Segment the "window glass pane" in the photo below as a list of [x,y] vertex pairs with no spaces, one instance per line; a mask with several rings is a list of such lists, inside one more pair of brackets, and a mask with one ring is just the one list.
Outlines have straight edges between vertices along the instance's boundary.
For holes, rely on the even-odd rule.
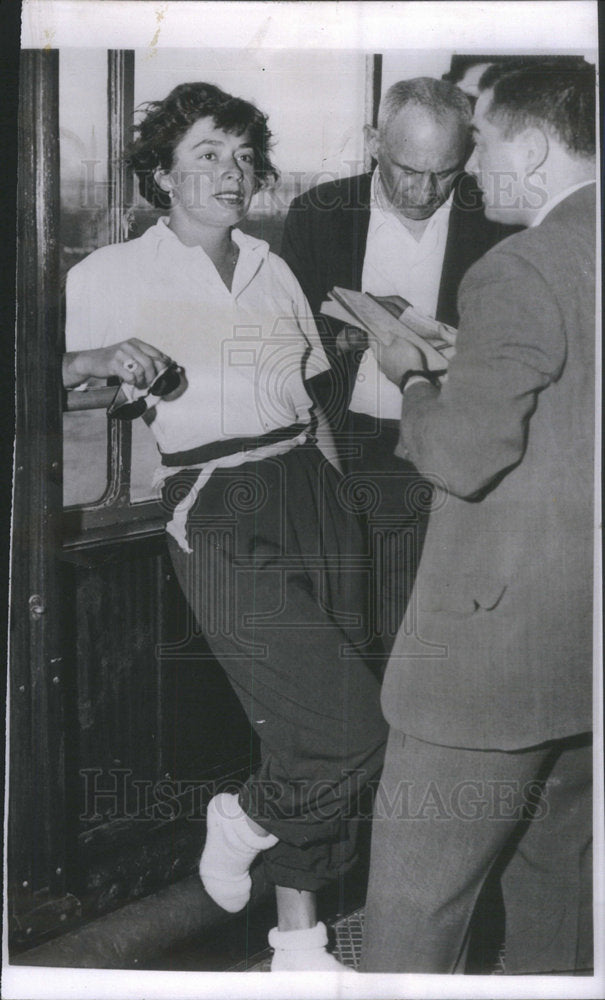
[[131,500],[136,501],[157,498],[158,492],[151,489],[151,484],[155,470],[161,464],[159,452],[152,432],[142,419],[137,419],[132,422],[132,454],[131,477]]
[[104,410],[85,410],[87,411],[63,413],[64,449],[63,467],[64,473],[64,505],[68,506],[92,502],[100,498],[105,489],[106,482],[107,418]]
[[[108,243],[105,202],[107,143],[106,88],[107,54],[105,50],[61,49],[59,86],[61,215],[60,222],[61,250],[61,276],[63,283],[69,269],[98,247]],[[64,504],[70,505],[94,502],[103,494],[106,483],[107,421],[104,409],[64,413]]]
[[61,49],[59,83],[61,226],[61,256],[62,274],[93,250],[108,243],[106,209],[107,153],[107,111],[106,106],[107,52],[103,50]]

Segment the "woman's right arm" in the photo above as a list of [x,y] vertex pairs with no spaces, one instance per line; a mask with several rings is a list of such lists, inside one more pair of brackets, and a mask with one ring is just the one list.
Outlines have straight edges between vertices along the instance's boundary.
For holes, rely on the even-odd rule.
[[159,372],[167,366],[172,359],[154,347],[136,338],[132,338],[106,347],[67,352],[63,357],[62,366],[63,383],[65,388],[72,388],[81,384],[91,377],[106,378],[114,376],[138,388],[143,388],[150,384]]
[[91,377],[106,378],[113,376],[140,389],[145,388],[172,359],[153,346],[134,337],[118,340],[121,332],[128,328],[130,320],[123,307],[130,299],[124,292],[129,272],[125,267],[121,256],[116,257],[113,246],[96,252],[68,272],[66,286],[66,322],[65,335],[67,351],[62,362],[63,383],[66,388],[72,388],[81,384]]

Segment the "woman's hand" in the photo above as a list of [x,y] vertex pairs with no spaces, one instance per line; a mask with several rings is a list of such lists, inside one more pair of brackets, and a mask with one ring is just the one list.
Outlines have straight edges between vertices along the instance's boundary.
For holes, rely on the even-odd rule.
[[368,335],[362,330],[357,327],[346,326],[340,330],[336,336],[335,342],[337,350],[344,354],[356,351],[364,352],[368,348],[369,344]]
[[120,380],[140,388],[146,388],[162,370],[173,360],[156,348],[136,338],[132,338],[104,348],[66,353],[63,359],[63,383],[66,388],[73,388],[91,377],[106,378],[116,375]]

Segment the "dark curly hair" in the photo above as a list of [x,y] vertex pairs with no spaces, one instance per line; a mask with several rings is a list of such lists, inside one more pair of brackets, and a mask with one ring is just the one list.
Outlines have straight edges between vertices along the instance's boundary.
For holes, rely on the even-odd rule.
[[137,174],[140,194],[155,207],[168,208],[170,203],[167,193],[156,184],[154,174],[157,169],[168,170],[172,167],[174,150],[191,126],[201,118],[210,117],[218,128],[236,135],[248,132],[254,153],[254,171],[259,187],[267,186],[278,178],[278,173],[271,161],[269,154],[272,136],[267,124],[268,118],[251,103],[231,95],[208,83],[195,82],[178,85],[163,101],[149,102],[143,106],[144,118],[133,127],[134,139],[126,155],[126,162]]

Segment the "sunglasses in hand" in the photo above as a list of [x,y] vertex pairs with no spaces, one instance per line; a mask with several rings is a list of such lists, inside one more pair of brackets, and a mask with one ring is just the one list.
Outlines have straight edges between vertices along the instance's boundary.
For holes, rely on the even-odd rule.
[[143,395],[131,400],[127,396],[121,383],[107,411],[109,417],[126,420],[132,420],[138,418],[148,409],[149,405],[155,405],[155,402],[149,403],[148,396],[162,397],[174,391],[180,383],[180,374],[177,362],[171,362],[168,366],[158,373]]

